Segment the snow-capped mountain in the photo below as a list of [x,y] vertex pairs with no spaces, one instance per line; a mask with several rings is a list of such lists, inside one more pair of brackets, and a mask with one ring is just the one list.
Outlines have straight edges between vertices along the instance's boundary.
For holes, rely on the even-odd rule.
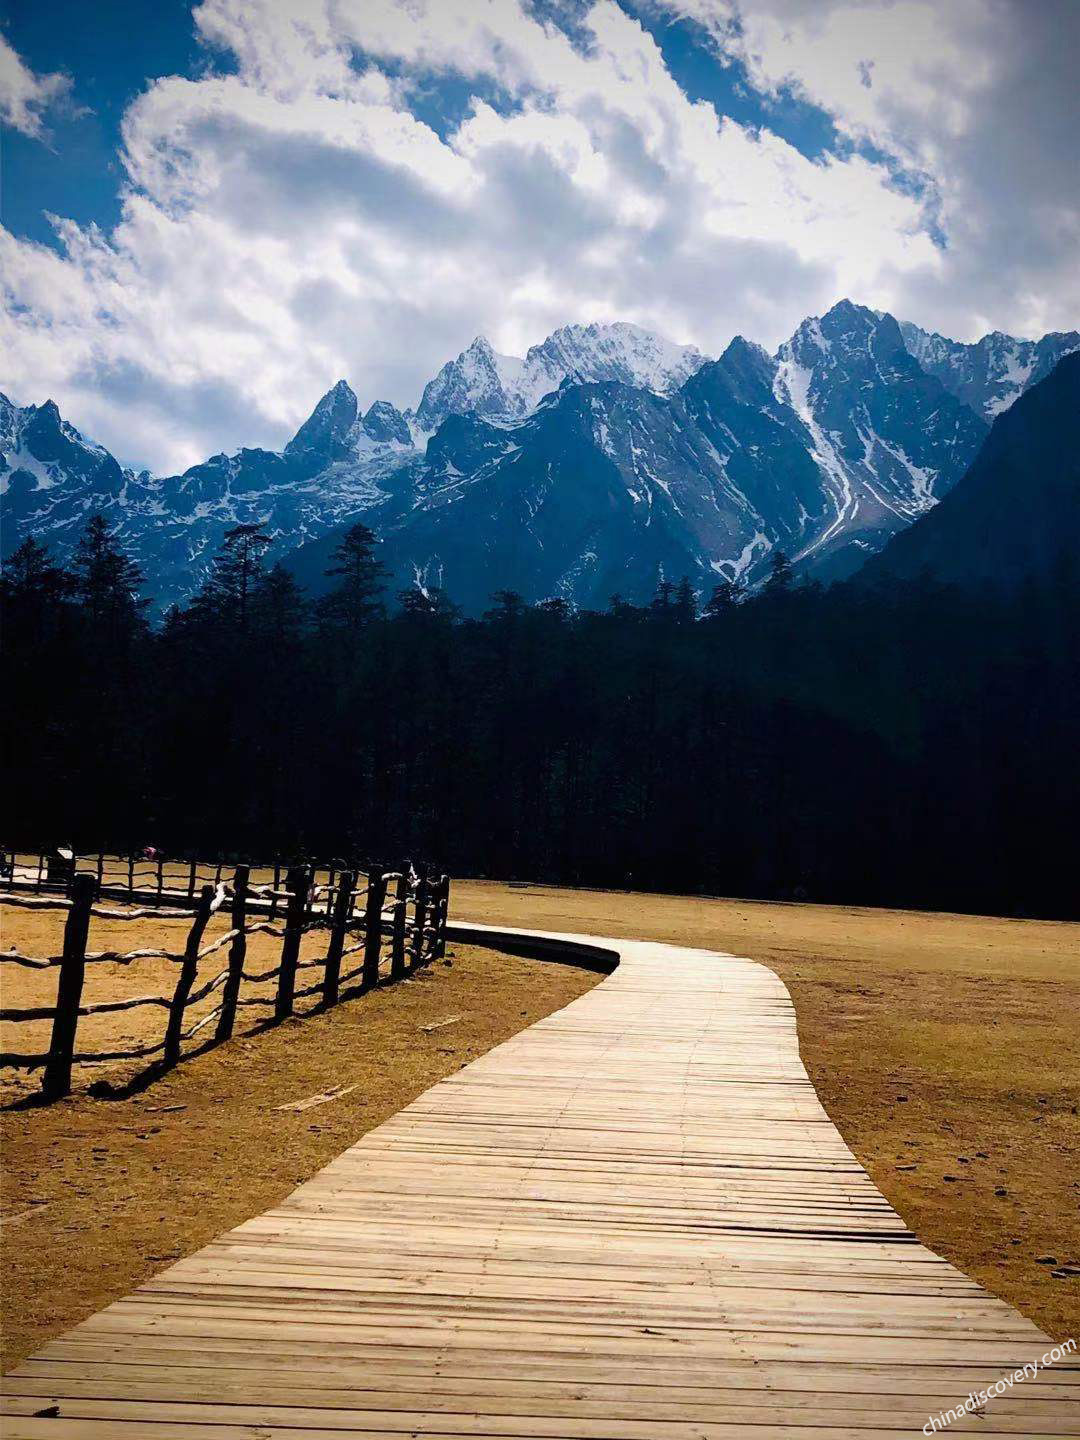
[[99,498],[103,506],[116,506],[135,479],[131,471],[124,471],[106,449],[89,441],[61,417],[57,406],[50,400],[20,409],[0,394],[0,493],[3,497],[5,553],[28,532],[62,545],[70,528],[80,529],[88,511]]
[[898,322],[844,300],[822,317],[806,320],[778,352],[773,388],[774,399],[790,408],[805,429],[811,456],[821,476],[822,511],[805,518],[796,558],[834,575],[855,569],[866,556],[935,503],[963,474],[985,436],[985,424],[934,377],[927,374],[905,347]]
[[421,430],[430,434],[448,415],[473,411],[491,420],[517,420],[533,412],[544,396],[558,388],[567,377],[583,382],[614,381],[664,394],[673,393],[706,359],[695,347],[677,345],[627,322],[609,324],[571,325],[557,330],[543,342],[530,348],[523,359],[497,354],[484,337],[477,337],[461,355],[446,364],[425,389],[414,420]]
[[[688,575],[700,591],[722,579],[754,581],[765,572],[773,549],[781,548],[806,569],[833,576],[849,573],[959,480],[981,444],[987,426],[908,355],[895,320],[846,303],[803,325],[775,357],[738,337],[718,361],[705,363],[670,397],[614,381],[576,383],[568,379],[517,426],[476,417],[448,419],[429,443],[407,510],[387,506],[378,518],[385,560],[400,582],[442,586],[469,611],[481,610],[494,589],[515,588],[533,599],[555,594],[585,605],[604,605],[615,590],[638,600],[652,592],[658,577]],[[337,536],[332,534],[299,552],[293,564],[304,582],[316,587]]]
[[406,480],[410,460],[418,460],[404,419],[392,406],[375,404],[361,417],[355,395],[343,380],[330,390],[282,453],[246,448],[232,455],[219,454],[177,476],[157,477],[122,469],[108,452],[88,441],[60,417],[55,403],[21,409],[0,394],[0,491],[2,495],[4,554],[10,553],[27,533],[49,543],[62,558],[69,553],[90,514],[101,511],[143,568],[159,605],[189,596],[200,584],[225,531],[238,523],[262,523],[284,551],[381,502]]
[[[414,413],[377,401],[364,412],[348,383],[339,380],[280,453],[255,448],[213,457],[178,476],[159,478],[127,471],[63,420],[52,403],[20,409],[0,397],[0,462],[5,554],[30,532],[66,556],[90,513],[102,510],[144,569],[159,606],[196,590],[227,527],[263,522],[279,557],[296,552],[296,566],[316,592],[340,529],[361,516],[379,532],[396,584],[441,584],[468,610],[483,609],[492,588],[513,588],[536,600],[555,593],[584,604],[604,604],[614,590],[640,601],[663,576],[689,575],[702,591],[722,577],[756,583],[779,547],[808,572],[828,577],[846,574],[950,490],[972,461],[988,429],[985,416],[958,393],[960,371],[928,336],[921,359],[911,329],[886,316],[844,300],[820,318],[807,319],[774,356],[738,336],[714,362],[628,325],[567,326],[519,359],[498,355],[480,338],[429,382]],[[1032,377],[1067,337],[1051,336],[1033,346]]]
[[939,379],[948,390],[989,421],[1011,405],[1027,388],[1045,378],[1063,356],[1080,348],[1080,332],[1051,332],[1037,341],[1017,339],[998,331],[990,332],[975,344],[964,344],[924,330],[908,322],[899,322],[906,346],[925,371]]

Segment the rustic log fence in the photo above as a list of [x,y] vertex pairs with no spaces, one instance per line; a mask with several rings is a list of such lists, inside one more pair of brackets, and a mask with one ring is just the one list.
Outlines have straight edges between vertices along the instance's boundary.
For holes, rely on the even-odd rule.
[[[313,1009],[325,1009],[381,983],[397,981],[445,954],[449,877],[422,873],[410,866],[394,872],[302,865],[273,868],[273,881],[253,885],[250,866],[238,865],[229,879],[221,866],[177,865],[72,857],[62,874],[42,856],[29,863],[14,855],[0,894],[0,905],[65,913],[62,952],[47,958],[0,950],[0,963],[58,972],[55,1005],[0,1008],[0,1022],[53,1021],[49,1049],[40,1053],[0,1052],[0,1067],[43,1071],[42,1094],[52,1100],[70,1092],[73,1065],[145,1059],[164,1071],[183,1059],[185,1044],[216,1022],[211,1044],[231,1038],[239,1009],[262,1006],[271,1009],[274,1023],[291,1017],[299,1000],[314,1000]],[[131,965],[152,958],[177,964],[178,976],[173,992],[84,1004],[82,996],[87,967],[100,964]],[[168,1012],[163,1038],[158,1043],[108,1051],[78,1051],[76,1044],[79,1022],[83,1017],[155,1006]],[[125,951],[88,951],[92,918],[127,921],[147,918],[189,925],[183,950],[148,948]],[[262,933],[282,940],[279,963],[262,971],[247,968],[248,937]],[[302,938],[313,931],[328,933],[325,957],[301,959]],[[228,905],[229,927],[225,933],[203,944],[207,924]],[[220,1000],[210,1011],[185,1025],[186,1012],[220,990]],[[224,950],[224,967],[200,983],[200,966]],[[243,995],[243,983],[263,985],[276,980],[274,994]],[[101,904],[106,896],[144,902],[122,910]]]

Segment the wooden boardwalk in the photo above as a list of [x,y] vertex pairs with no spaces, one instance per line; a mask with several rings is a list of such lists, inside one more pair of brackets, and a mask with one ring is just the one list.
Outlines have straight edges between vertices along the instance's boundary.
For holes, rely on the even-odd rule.
[[[928,1420],[1049,1350],[1052,1342],[1014,1311],[919,1244],[873,1186],[824,1113],[799,1059],[792,1006],[784,986],[768,969],[745,959],[657,944],[603,941],[623,957],[618,970],[592,991],[437,1085],[346,1152],[276,1208],[247,1222],[47,1346],[4,1381],[7,1438],[155,1440],[471,1436],[595,1440],[868,1439],[922,1434]],[[952,1426],[949,1434],[1080,1436],[1080,1365],[1075,1354]]]

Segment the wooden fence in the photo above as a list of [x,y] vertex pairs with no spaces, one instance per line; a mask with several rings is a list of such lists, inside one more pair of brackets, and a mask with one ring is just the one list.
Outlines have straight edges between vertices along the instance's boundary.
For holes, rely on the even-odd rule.
[[[0,905],[60,911],[66,915],[61,953],[46,958],[0,950],[0,963],[58,972],[54,1005],[0,1008],[0,1021],[52,1021],[49,1049],[41,1054],[0,1053],[0,1066],[43,1070],[42,1093],[51,1100],[70,1092],[72,1065],[145,1059],[164,1070],[180,1062],[185,1044],[213,1025],[212,1043],[231,1037],[239,1008],[269,1006],[276,1022],[291,1016],[299,999],[314,998],[320,1010],[385,981],[394,982],[444,954],[449,878],[415,870],[358,872],[349,868],[294,866],[263,884],[252,883],[250,866],[239,865],[227,880],[220,866],[172,865],[157,860],[141,875],[139,862],[110,862],[100,855],[51,867],[42,857],[34,867],[14,857]],[[150,959],[174,962],[179,972],[172,993],[83,1004],[82,995],[87,965],[127,965]],[[160,1007],[167,1015],[163,1038],[154,1044],[113,1051],[78,1051],[76,1043],[80,1018],[142,1007]],[[132,922],[149,916],[164,922],[187,922],[188,930],[183,950],[87,951],[92,918]],[[245,968],[248,937],[261,932],[282,939],[278,965],[257,972]],[[326,955],[318,959],[300,959],[303,936],[316,929],[327,933]],[[229,929],[205,945],[202,938],[212,915],[228,906]],[[220,990],[220,1002],[208,1013],[185,1026],[186,1011]],[[262,984],[277,980],[273,995],[241,995],[243,981]],[[200,982],[200,966],[220,954],[225,966]],[[116,896],[141,903],[123,911],[101,904],[103,897]]]

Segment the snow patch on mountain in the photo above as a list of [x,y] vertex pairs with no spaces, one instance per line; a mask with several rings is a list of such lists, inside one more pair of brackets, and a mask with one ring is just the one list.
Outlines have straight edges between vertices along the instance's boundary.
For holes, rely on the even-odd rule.
[[1009,408],[1022,393],[1047,375],[1064,356],[1080,349],[1080,332],[1051,332],[1036,341],[1016,338],[999,331],[990,332],[974,344],[966,344],[923,329],[909,322],[898,322],[906,347],[926,371],[937,378],[952,393],[989,421]]
[[449,414],[472,411],[493,422],[508,423],[526,417],[564,383],[617,382],[663,394],[673,393],[706,359],[695,347],[679,345],[624,321],[607,324],[571,325],[557,330],[542,342],[530,348],[524,358],[500,354],[480,335],[454,360],[447,363],[426,387],[414,417],[417,438],[430,435]]

